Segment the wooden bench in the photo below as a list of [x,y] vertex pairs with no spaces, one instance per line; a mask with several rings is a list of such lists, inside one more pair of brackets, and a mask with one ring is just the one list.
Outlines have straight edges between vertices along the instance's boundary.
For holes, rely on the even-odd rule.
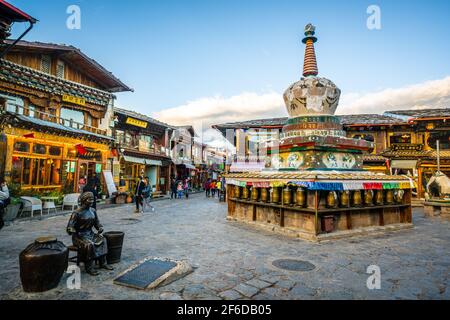
[[163,193],[160,191],[156,191],[152,193],[152,197],[155,198],[159,198],[164,197]]

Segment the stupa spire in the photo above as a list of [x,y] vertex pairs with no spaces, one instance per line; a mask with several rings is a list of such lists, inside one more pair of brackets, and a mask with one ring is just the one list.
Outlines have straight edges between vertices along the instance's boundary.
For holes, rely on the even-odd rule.
[[315,27],[311,24],[305,25],[305,38],[301,41],[306,45],[304,61],[303,74],[304,77],[311,76],[318,76],[318,70],[315,52],[314,43],[317,42],[317,38],[315,36]]

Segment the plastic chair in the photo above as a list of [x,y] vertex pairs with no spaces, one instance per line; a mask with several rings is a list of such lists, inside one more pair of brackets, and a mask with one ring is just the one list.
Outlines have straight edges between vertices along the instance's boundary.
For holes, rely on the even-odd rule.
[[23,205],[23,207],[21,211],[19,216],[22,216],[23,213],[28,211],[31,213],[31,217],[34,217],[34,212],[36,211],[40,211],[41,218],[43,213],[42,202],[40,199],[32,197],[20,197],[21,201]]
[[78,206],[78,200],[80,196],[80,194],[78,193],[72,193],[74,194],[69,194],[65,195],[63,201],[62,209],[64,212],[64,208],[67,206],[71,207],[72,212],[76,206],[77,208]]

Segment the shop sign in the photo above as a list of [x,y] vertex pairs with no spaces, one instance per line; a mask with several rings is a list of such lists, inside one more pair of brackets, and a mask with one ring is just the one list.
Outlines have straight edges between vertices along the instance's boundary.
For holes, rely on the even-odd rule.
[[392,144],[392,146],[391,146],[393,151],[422,151],[423,149],[423,144]]
[[81,98],[73,96],[67,95],[63,95],[62,97],[62,101],[83,106],[87,105],[86,104],[86,102],[84,98]]
[[127,124],[135,126],[142,128],[147,128],[148,124],[147,122],[136,119],[129,117],[128,117],[126,121],[126,125]]

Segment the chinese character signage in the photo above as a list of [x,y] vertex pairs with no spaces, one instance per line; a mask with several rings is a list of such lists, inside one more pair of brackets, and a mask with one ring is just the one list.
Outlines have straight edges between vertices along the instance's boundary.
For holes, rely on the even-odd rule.
[[63,95],[62,97],[62,101],[83,106],[85,106],[86,102],[84,98],[81,98],[73,96],[67,95]]
[[392,144],[392,146],[391,146],[393,151],[422,151],[423,149],[423,144]]
[[147,128],[148,123],[147,122],[136,119],[129,117],[128,117],[126,121],[126,125],[127,124],[135,126],[142,128]]

